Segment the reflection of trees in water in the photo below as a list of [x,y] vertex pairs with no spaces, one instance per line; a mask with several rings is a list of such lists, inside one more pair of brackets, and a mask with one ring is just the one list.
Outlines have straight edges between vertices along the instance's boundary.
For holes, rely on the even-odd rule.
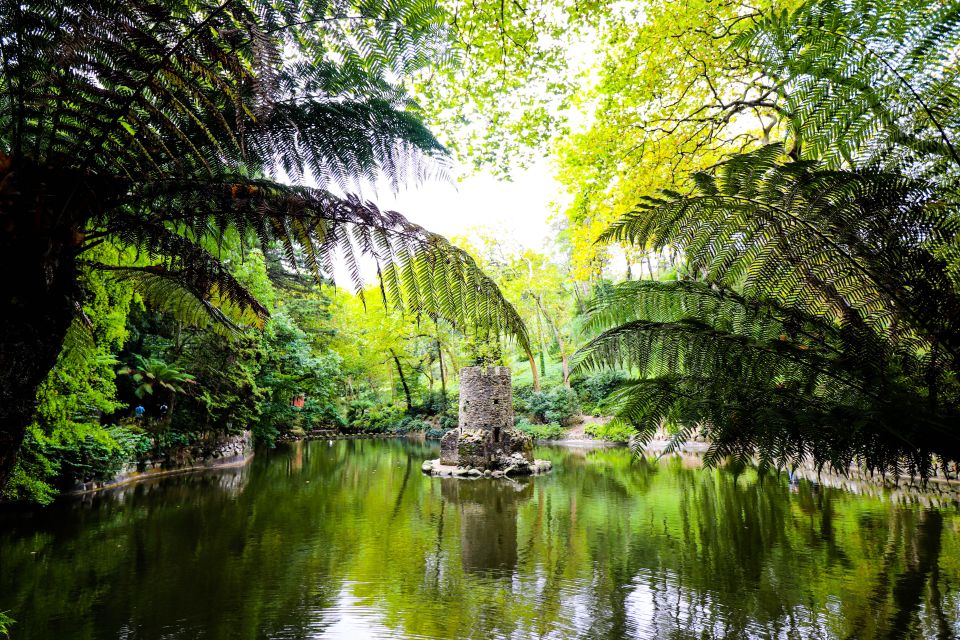
[[[592,635],[678,637],[773,636],[792,634],[798,637],[933,637],[956,623],[956,612],[943,604],[957,601],[938,575],[942,514],[903,508],[833,490],[816,490],[806,484],[792,497],[785,483],[769,477],[762,483],[749,475],[738,479],[723,471],[691,472],[678,463],[667,463],[656,469],[634,469],[643,491],[630,490],[618,513],[600,513],[595,531],[587,521],[582,528],[588,539],[598,588],[594,592]],[[576,483],[557,489],[588,496],[603,479],[591,477],[593,465],[577,465]],[[865,512],[880,516],[874,527],[893,536],[892,540],[876,540],[875,531],[861,529]],[[890,554],[888,587],[879,565],[885,551]],[[624,485],[608,481],[609,494],[618,503]],[[623,558],[604,554],[604,548],[628,548]],[[950,592],[948,599],[938,595],[942,589]],[[616,467],[608,461],[598,469]],[[564,470],[566,460],[555,463]]]
[[398,633],[434,637],[772,637],[835,638],[951,637],[957,622],[957,585],[960,579],[960,516],[911,508],[802,484],[796,494],[778,479],[687,469],[681,463],[641,464],[622,449],[570,454],[560,449],[537,452],[555,461],[555,472],[520,485],[424,477],[418,463],[431,455],[430,446],[400,441],[318,442],[294,445],[257,458],[224,486],[217,475],[182,476],[154,484],[130,486],[121,503],[105,496],[82,506],[59,505],[19,521],[0,519],[0,609],[23,621],[42,620],[44,625],[17,625],[18,639],[118,637],[121,629],[136,629],[139,637],[311,637],[330,628],[344,611],[345,593],[352,607]]

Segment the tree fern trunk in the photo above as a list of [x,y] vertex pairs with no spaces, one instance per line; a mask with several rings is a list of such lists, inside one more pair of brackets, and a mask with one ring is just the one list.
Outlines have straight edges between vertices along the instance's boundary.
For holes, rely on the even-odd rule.
[[41,194],[28,198],[15,186],[10,186],[10,173],[0,185],[0,292],[0,317],[3,325],[0,331],[0,493],[5,488],[13,471],[26,429],[35,412],[37,389],[54,366],[75,313],[77,296],[76,248],[82,241],[82,235],[71,230],[70,226],[56,228],[57,218],[46,206]]

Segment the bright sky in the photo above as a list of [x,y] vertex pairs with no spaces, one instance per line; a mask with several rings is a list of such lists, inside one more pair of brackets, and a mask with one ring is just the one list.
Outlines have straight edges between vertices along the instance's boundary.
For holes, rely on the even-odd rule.
[[464,236],[477,227],[491,227],[500,235],[526,248],[543,249],[550,232],[549,218],[555,213],[552,203],[562,201],[564,195],[561,187],[553,178],[545,159],[527,169],[515,172],[512,182],[500,180],[488,172],[475,173],[457,181],[442,182],[434,181],[411,187],[396,194],[382,191],[374,198],[380,208],[396,210],[412,221],[432,231],[448,237]]
[[[470,237],[478,228],[489,228],[502,240],[517,248],[528,248],[551,253],[556,249],[548,240],[552,236],[550,220],[556,210],[552,203],[565,201],[562,186],[553,179],[546,157],[524,170],[515,170],[511,181],[498,179],[488,169],[473,173],[459,179],[436,180],[410,186],[394,194],[386,185],[379,186],[375,193],[361,188],[361,196],[371,200],[382,210],[395,210],[413,222],[450,239],[460,236]],[[338,284],[349,288],[351,280],[344,260],[336,260],[333,277]],[[361,256],[360,265],[364,280],[369,284],[376,280],[375,264]],[[450,176],[457,175],[459,167],[451,167]]]

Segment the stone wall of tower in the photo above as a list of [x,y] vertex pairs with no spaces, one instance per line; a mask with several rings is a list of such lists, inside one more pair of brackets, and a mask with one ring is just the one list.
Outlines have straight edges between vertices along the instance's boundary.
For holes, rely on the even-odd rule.
[[464,367],[460,373],[459,424],[460,430],[482,430],[509,429],[513,427],[513,419],[511,373],[509,367]]

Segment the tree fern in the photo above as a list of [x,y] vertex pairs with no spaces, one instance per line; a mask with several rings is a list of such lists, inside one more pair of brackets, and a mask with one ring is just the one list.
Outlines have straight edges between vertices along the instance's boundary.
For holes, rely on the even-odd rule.
[[[43,0],[0,5],[0,253],[5,274],[1,316],[5,321],[0,354],[0,488],[5,483],[32,409],[35,389],[55,359],[83,295],[77,276],[81,269],[104,269],[137,283],[148,300],[168,302],[184,316],[216,326],[259,324],[268,311],[231,276],[212,250],[230,229],[284,247],[284,268],[312,270],[317,277],[332,276],[334,260],[345,259],[355,287],[361,287],[361,254],[368,257],[381,275],[384,299],[413,311],[444,317],[466,329],[473,327],[511,334],[527,349],[526,330],[515,311],[469,257],[439,237],[350,193],[357,185],[384,177],[394,186],[445,171],[445,151],[422,124],[400,85],[405,75],[444,55],[441,11],[433,0],[311,1],[215,0],[209,3],[178,0]],[[104,241],[130,248],[131,262],[99,265],[87,252]]]
[[808,456],[843,470],[856,458],[874,469],[928,473],[933,453],[950,460],[960,459],[960,439],[954,428],[960,418],[960,281],[957,276],[960,223],[958,203],[932,184],[893,173],[829,170],[812,161],[794,162],[776,144],[721,164],[715,175],[697,175],[695,192],[651,197],[609,229],[603,239],[682,248],[699,282],[626,282],[594,301],[590,322],[606,330],[579,352],[579,368],[613,367],[633,370],[637,379],[620,391],[621,417],[648,436],[664,417],[686,425],[702,423],[713,443],[710,456],[714,460],[730,455],[747,459],[757,453],[765,464],[797,463]]
[[770,12],[737,38],[734,45],[750,52],[772,81],[777,92],[785,97],[793,133],[799,141],[801,157],[825,161],[829,167],[873,165],[898,168],[939,181],[960,178],[960,152],[954,142],[960,126],[960,89],[956,56],[960,45],[960,3],[919,0],[858,0],[851,2],[808,0],[791,11]]

